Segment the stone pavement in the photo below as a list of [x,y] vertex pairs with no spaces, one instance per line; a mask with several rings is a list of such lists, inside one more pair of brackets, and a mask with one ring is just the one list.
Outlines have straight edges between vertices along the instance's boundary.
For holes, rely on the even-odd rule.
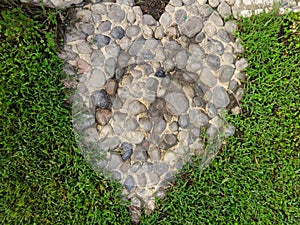
[[[49,0],[44,2],[47,6],[64,8],[77,3],[75,25],[67,31],[64,49],[60,56],[66,63],[66,71],[71,74],[75,72],[78,76],[78,84],[73,99],[73,111],[74,125],[83,154],[95,171],[109,175],[124,186],[123,196],[131,200],[132,221],[138,221],[141,209],[145,208],[147,214],[155,209],[155,197],[163,198],[167,186],[171,183],[174,176],[186,163],[197,157],[200,167],[207,165],[217,153],[225,137],[234,134],[234,127],[227,124],[223,118],[224,113],[232,102],[240,101],[243,95],[243,90],[240,85],[245,78],[244,69],[248,66],[246,58],[236,58],[244,49],[233,33],[237,28],[235,21],[239,16],[250,16],[272,8],[272,1],[258,0],[225,0],[170,0],[158,22],[151,15],[143,14],[140,8],[131,0],[118,0],[114,3],[94,0],[88,1],[75,0],[71,1]],[[299,12],[299,3],[284,0],[281,10],[288,8]],[[237,105],[231,112],[240,113]]]

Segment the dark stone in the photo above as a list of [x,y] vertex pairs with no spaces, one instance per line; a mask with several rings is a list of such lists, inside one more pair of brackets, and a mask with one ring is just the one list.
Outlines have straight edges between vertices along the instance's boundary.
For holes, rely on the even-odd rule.
[[157,77],[163,78],[167,76],[166,75],[165,73],[162,69],[158,69],[156,73],[154,75]]
[[122,151],[123,149],[122,159],[125,160],[129,159],[131,157],[133,150],[133,146],[132,144],[127,142],[123,142],[121,145]]
[[97,107],[102,108],[108,108],[109,106],[109,102],[110,104],[109,98],[107,96],[106,92],[103,90],[99,90],[101,91],[96,91],[93,93],[91,99],[92,97],[92,104]]
[[134,180],[130,174],[126,179],[124,183],[124,188],[125,186],[126,190],[130,192],[133,188],[134,188],[135,184]]
[[125,33],[124,29],[120,26],[117,26],[113,28],[110,34],[113,38],[118,39],[122,39],[124,37]]
[[93,40],[96,45],[101,48],[102,47],[109,44],[110,42],[110,37],[104,35],[99,34],[95,35],[95,36]]

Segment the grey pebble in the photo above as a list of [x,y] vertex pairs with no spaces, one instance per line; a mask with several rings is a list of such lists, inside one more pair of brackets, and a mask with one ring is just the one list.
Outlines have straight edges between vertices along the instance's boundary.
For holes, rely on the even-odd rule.
[[160,176],[168,171],[169,167],[167,163],[163,162],[158,162],[160,163],[155,163],[154,166],[154,172],[158,174]]
[[207,65],[213,70],[218,70],[220,66],[221,62],[219,56],[210,54],[208,56],[207,54],[206,61]]
[[225,65],[221,67],[219,71],[219,75],[220,79],[221,82],[225,82],[229,81],[232,77],[234,73],[234,69],[233,67],[228,65]]
[[217,86],[219,87],[215,87],[213,91],[213,97],[212,95],[213,101],[213,103],[218,107],[223,108],[227,107],[227,106],[230,102],[229,96],[228,95],[226,91],[223,87]]
[[110,6],[108,10],[108,14],[107,14],[110,19],[115,22],[120,22],[125,18],[125,14],[124,10],[122,10],[120,6],[116,4],[114,4]]
[[180,127],[185,129],[186,128],[190,125],[189,115],[187,114],[182,114],[184,115],[180,115],[178,122],[178,123]]
[[107,108],[109,105],[109,100],[105,91],[103,90],[99,90],[101,91],[97,91],[93,92],[92,97],[91,95],[92,103],[93,105],[100,108]]
[[212,87],[216,85],[217,84],[217,80],[210,70],[208,68],[204,68],[201,73],[200,78],[200,80],[201,82],[209,87]]
[[122,39],[124,37],[125,33],[124,29],[120,26],[117,26],[115,27],[111,30],[110,35],[115,39]]
[[103,22],[98,26],[97,31],[102,34],[103,33],[111,30],[111,25],[113,24],[109,21],[105,21]]
[[171,113],[175,115],[180,115],[185,112],[186,112],[189,106],[189,104],[188,100],[184,94],[183,93],[175,92],[171,92],[165,96],[166,105],[168,109],[170,112]]
[[132,154],[133,150],[133,146],[132,144],[127,142],[123,142],[121,145],[121,149],[123,150],[122,157],[123,160],[126,160],[130,158]]
[[179,27],[183,35],[184,35],[190,38],[193,37],[202,30],[203,26],[203,20],[197,17],[193,16],[192,17],[187,19],[184,23],[182,23]]
[[128,175],[128,176],[124,182],[124,184],[123,184],[127,191],[130,192],[134,187],[136,185],[134,180],[131,175]]
[[95,36],[93,40],[96,45],[101,48],[101,47],[105,47],[104,46],[109,44],[110,40],[110,37],[104,35],[99,34],[95,35]]
[[208,39],[207,42],[206,47],[208,51],[214,54],[222,55],[224,52],[224,45],[219,41],[212,39]]

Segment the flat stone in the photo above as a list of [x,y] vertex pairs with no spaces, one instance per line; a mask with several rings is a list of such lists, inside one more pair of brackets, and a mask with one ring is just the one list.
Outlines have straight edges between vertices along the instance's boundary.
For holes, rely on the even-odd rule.
[[195,40],[197,43],[201,43],[206,37],[205,33],[204,32],[200,32],[195,36]]
[[209,37],[211,37],[215,35],[217,31],[217,29],[213,22],[209,21],[205,21],[204,24],[203,32],[205,32],[205,34]]
[[217,84],[217,80],[216,78],[208,68],[204,68],[201,73],[200,78],[200,80],[201,82],[209,87],[213,87]]
[[197,17],[193,16],[194,17],[189,18],[180,26],[179,27],[182,34],[190,38],[195,36],[196,34],[202,30],[203,26],[203,20]]
[[128,112],[133,115],[136,115],[146,111],[147,110],[144,104],[137,100],[133,100],[128,106]]
[[224,27],[227,32],[232,33],[237,30],[237,25],[235,21],[231,20],[230,21],[226,21],[225,26],[226,27]]
[[224,53],[224,45],[220,42],[216,40],[212,39],[208,39],[207,42],[206,47],[208,51],[214,54],[221,55]]
[[222,17],[225,19],[229,17],[230,15],[231,17],[232,11],[231,13],[231,8],[227,3],[223,1],[218,7],[218,9],[217,9],[219,13],[221,16]]
[[98,26],[97,31],[102,34],[103,33],[111,30],[111,25],[113,24],[109,21],[105,21],[103,22]]
[[221,60],[220,62],[220,57],[216,55],[209,54],[208,56],[207,54],[206,61],[207,65],[213,70],[218,70],[220,68]]
[[105,77],[108,79],[113,77],[115,72],[116,66],[116,60],[112,57],[109,58],[105,61],[104,68],[107,76]]
[[199,128],[207,124],[208,124],[208,118],[201,110],[195,109],[191,109],[189,112],[190,123],[194,125],[194,126]]
[[122,174],[118,171],[112,171],[113,179],[117,180],[115,181],[120,181],[122,178]]
[[154,78],[150,77],[151,78],[148,78],[145,84],[145,87],[150,90],[156,92],[157,90],[158,84],[158,80]]
[[180,115],[178,122],[178,123],[180,127],[185,129],[186,128],[190,125],[190,121],[189,116],[188,114],[182,114],[184,115]]
[[218,1],[220,0],[208,0],[208,1],[212,8],[213,7],[214,8],[218,6],[220,2]]
[[141,173],[143,174],[137,175],[138,185],[142,187],[145,187],[147,183],[146,177],[145,173]]
[[189,54],[191,54],[191,57],[194,58],[195,58],[199,60],[204,59],[206,54],[205,53],[204,49],[200,46],[197,44],[190,44],[189,47]]
[[177,122],[173,121],[175,122],[170,123],[169,125],[169,129],[170,131],[176,133],[174,132],[178,131],[178,126]]
[[178,69],[182,69],[186,66],[188,57],[186,52],[187,51],[183,50],[177,53],[175,58],[176,64]]
[[231,41],[230,37],[227,32],[228,31],[223,30],[225,29],[221,29],[219,30],[218,30],[217,34],[218,38],[224,42],[228,42],[227,43]]
[[124,182],[124,184],[123,184],[125,188],[128,192],[132,191],[132,190],[135,186],[136,185],[134,180],[131,175],[128,175],[128,176]]
[[95,123],[95,115],[89,111],[85,110],[86,111],[81,111],[75,115],[73,117],[73,125],[75,129],[81,131],[90,127],[94,125]]
[[101,140],[100,141],[99,148],[105,150],[103,151],[113,150],[117,148],[120,144],[121,142],[119,138],[120,137],[107,137]]
[[88,81],[88,85],[94,89],[100,89],[104,87],[102,86],[104,86],[106,82],[106,78],[104,72],[99,69],[94,69],[92,72],[90,77]]
[[167,108],[170,112],[171,113],[178,116],[187,111],[189,104],[188,100],[184,94],[182,93],[176,92],[172,92],[168,94],[167,94],[165,98]]
[[115,27],[111,30],[110,35],[115,39],[122,39],[124,37],[125,33],[124,29],[120,26],[117,26]]
[[126,140],[134,144],[140,144],[144,139],[144,134],[140,131],[129,131],[124,134],[124,138],[128,139]]
[[149,132],[152,128],[152,123],[150,119],[145,117],[144,117],[140,119],[139,122],[140,126],[145,132]]
[[178,25],[180,25],[184,23],[187,19],[187,12],[185,10],[181,9],[180,9],[176,11],[174,15],[175,23]]
[[78,12],[77,10],[76,17],[80,20],[82,20],[80,21],[87,23],[85,22],[90,22],[91,16],[91,11],[89,10],[79,10]]
[[199,13],[202,17],[206,17],[210,16],[213,11],[214,11],[212,7],[210,5],[206,4],[202,5],[199,7]]
[[130,117],[128,118],[127,118],[125,122],[125,127],[123,128],[127,131],[132,131],[136,130],[139,126],[139,125],[135,117]]
[[152,60],[156,57],[155,56],[149,49],[146,49],[141,52],[141,56],[142,56],[144,60]]
[[132,144],[127,142],[123,142],[121,145],[121,148],[123,152],[122,155],[122,159],[125,160],[129,159],[131,157],[133,150],[133,146]]
[[91,55],[91,62],[92,66],[97,67],[102,67],[104,65],[105,57],[101,51],[99,50],[94,50]]
[[107,14],[110,19],[115,22],[120,22],[125,18],[125,14],[124,10],[122,10],[120,6],[116,4],[114,4],[108,7],[108,12]]
[[244,58],[240,58],[242,59],[237,60],[235,64],[236,69],[240,71],[243,71],[248,65],[248,63],[246,59]]
[[118,58],[118,63],[120,67],[124,67],[128,66],[129,62],[131,58],[131,57],[128,53],[124,52],[120,53],[120,54]]
[[91,54],[92,52],[92,50],[88,42],[84,41],[81,42],[76,46],[79,53],[84,54]]
[[150,149],[148,152],[149,155],[151,160],[154,162],[159,161],[161,159],[161,155],[159,149],[155,148],[154,149]]
[[96,116],[96,120],[98,123],[99,124],[103,126],[107,124],[111,117],[111,111],[110,111],[107,109],[99,109],[101,110],[97,110],[96,113],[95,118]]
[[223,61],[227,64],[233,64],[234,60],[234,59],[233,55],[228,53],[224,53],[222,56]]
[[116,111],[112,113],[114,114],[113,115],[112,117],[114,121],[118,124],[123,125],[127,117],[127,114],[122,112]]
[[94,26],[92,24],[86,23],[81,23],[83,24],[79,24],[78,29],[84,33],[88,35],[93,35],[94,33]]
[[109,169],[113,170],[117,168],[122,164],[122,160],[119,154],[112,154],[109,161],[108,166]]
[[139,145],[138,145],[134,151],[131,157],[131,160],[134,161],[139,161],[143,162],[147,161],[148,158],[146,149]]
[[170,147],[171,147],[177,144],[177,139],[175,135],[171,134],[165,134],[163,140],[164,138],[165,143]]
[[207,113],[210,118],[212,118],[216,116],[217,114],[217,110],[214,104],[210,103],[207,103],[206,105],[206,109],[205,107]]
[[182,6],[182,0],[170,0],[169,3],[170,4],[176,7],[178,7]]
[[143,46],[145,42],[145,39],[143,38],[141,38],[133,42],[128,51],[129,54],[133,56],[136,56]]
[[169,167],[167,163],[163,162],[157,162],[159,163],[154,163],[154,172],[158,174],[160,177],[163,173],[164,175],[169,169]]
[[91,98],[92,100],[93,105],[102,109],[104,109],[108,107],[109,105],[109,100],[107,96],[105,91],[101,90],[102,91],[94,91]]
[[232,77],[234,73],[234,68],[231,66],[225,65],[221,67],[219,71],[219,75],[220,79],[221,82],[225,82],[229,81]]
[[166,126],[166,121],[164,119],[160,118],[158,120],[154,121],[154,131],[159,132],[157,133],[161,133],[165,130]]
[[66,41],[67,43],[79,40],[84,40],[86,38],[86,34],[85,34],[74,28],[74,30],[73,28],[70,32],[66,33]]
[[148,14],[144,14],[143,17],[143,23],[150,26],[154,26],[158,23],[157,22],[153,17],[152,15]]
[[229,97],[226,91],[223,87],[217,86],[219,87],[214,88],[213,93],[212,99],[214,104],[215,104],[216,107],[224,108],[228,106],[227,105],[231,102],[230,101]]
[[194,0],[182,0],[182,2],[186,5],[190,5],[196,1]]
[[128,27],[127,27],[126,31],[126,35],[131,38],[137,36],[141,31],[140,27],[136,25],[132,25]]
[[152,186],[156,185],[157,183],[158,185],[159,180],[160,180],[158,175],[157,174],[153,172],[150,172],[146,174],[147,180],[147,185]]
[[214,23],[215,25],[220,27],[223,26],[224,23],[223,20],[218,13],[214,11],[210,16],[208,20]]
[[98,34],[96,35],[95,36],[93,40],[94,43],[100,48],[104,47],[104,46],[109,44],[110,42],[110,37],[104,35]]

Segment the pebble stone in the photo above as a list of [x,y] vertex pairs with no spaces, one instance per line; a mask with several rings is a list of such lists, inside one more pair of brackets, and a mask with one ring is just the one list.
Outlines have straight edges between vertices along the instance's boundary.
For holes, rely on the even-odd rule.
[[[252,1],[186,0],[170,0],[158,22],[149,14],[143,14],[139,6],[133,6],[134,0],[117,0],[117,2],[92,0],[87,4],[78,5],[74,9],[75,25],[67,29],[64,49],[59,55],[70,67],[75,66],[79,75],[77,91],[74,103],[74,127],[81,136],[86,156],[100,165],[100,161],[91,157],[104,155],[103,168],[113,173],[112,177],[120,182],[124,187],[124,196],[130,197],[135,208],[147,207],[154,209],[154,195],[165,188],[174,174],[197,153],[197,149],[203,149],[200,128],[206,129],[209,138],[215,138],[220,131],[224,131],[226,136],[234,134],[234,129],[221,122],[218,115],[231,103],[228,93],[234,92],[240,102],[245,90],[237,85],[246,78],[244,71],[248,64],[246,58],[237,59],[238,54],[243,53],[244,49],[239,40],[235,38],[233,32],[238,29],[234,19],[226,21],[231,17],[248,16],[262,11],[261,5]],[[72,3],[79,4],[81,0],[60,1],[44,0],[45,5],[62,8],[69,7]],[[216,145],[212,149],[212,156],[216,153],[220,146]],[[38,4],[38,0],[30,0]]]

